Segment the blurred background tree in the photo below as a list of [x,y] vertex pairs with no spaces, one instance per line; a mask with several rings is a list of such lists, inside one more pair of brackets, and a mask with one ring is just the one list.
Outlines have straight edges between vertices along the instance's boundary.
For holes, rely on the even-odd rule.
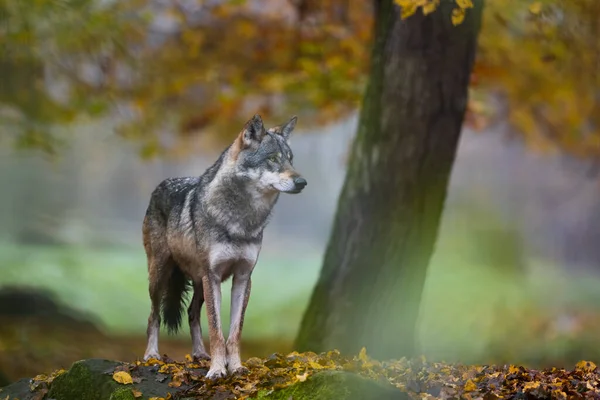
[[268,119],[284,119],[300,110],[304,126],[319,124],[346,116],[356,109],[362,91],[370,37],[372,13],[369,2],[303,1],[290,2],[227,0],[206,2],[143,0],[104,1],[84,0],[42,0],[31,3],[14,0],[2,0],[0,7],[3,29],[2,74],[12,78],[5,81],[1,100],[3,113],[2,123],[17,128],[17,145],[54,151],[61,138],[53,129],[54,124],[69,122],[84,115],[95,116],[108,113],[118,121],[117,133],[140,142],[142,156],[154,156],[160,151],[176,152],[185,148],[179,139],[186,136],[208,134],[220,146],[232,138],[249,115],[258,112]]

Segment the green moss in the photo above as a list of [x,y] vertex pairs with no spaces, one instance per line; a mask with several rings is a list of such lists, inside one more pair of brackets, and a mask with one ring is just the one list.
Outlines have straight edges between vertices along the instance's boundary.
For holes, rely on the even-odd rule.
[[296,384],[286,388],[274,391],[260,391],[257,397],[258,399],[283,400],[293,399],[294,400],[327,400],[331,399],[342,400],[393,400],[407,400],[408,396],[390,385],[383,385],[351,373],[336,371],[326,371],[315,374],[304,382]]
[[[74,363],[68,372],[56,378],[52,384],[47,397],[56,400],[70,400],[74,399],[83,400],[104,400],[112,397],[111,394],[121,389],[117,383],[113,381],[111,375],[105,372],[113,370],[118,363],[105,360],[97,360],[93,359]],[[127,397],[118,397],[117,399],[130,399]]]
[[111,394],[109,400],[135,400],[135,396],[134,396],[132,391],[131,388],[119,388]]

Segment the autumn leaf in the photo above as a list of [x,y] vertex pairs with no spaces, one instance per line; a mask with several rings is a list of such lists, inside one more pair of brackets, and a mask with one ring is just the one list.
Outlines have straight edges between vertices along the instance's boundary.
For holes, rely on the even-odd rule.
[[542,3],[539,1],[535,1],[529,5],[529,10],[531,13],[536,15],[540,13],[542,8]]
[[540,386],[540,382],[535,381],[533,382],[526,382],[524,386],[523,385],[523,390],[526,390],[524,391],[535,389],[539,387]]
[[369,361],[369,359],[367,355],[366,348],[364,347],[362,347],[359,353],[359,359],[365,363],[368,363]]
[[134,389],[132,391],[134,397],[137,398],[142,397],[142,395],[143,395],[141,391]]
[[431,0],[422,6],[422,10],[424,15],[427,15],[435,11],[439,4],[439,0]]
[[469,379],[466,383],[464,387],[464,390],[468,392],[475,391],[477,388],[476,384],[473,381]]
[[418,5],[412,0],[394,0],[396,4],[400,6],[401,8],[401,19],[405,19],[415,14],[418,8]]
[[302,382],[306,381],[307,377],[308,377],[308,373],[306,372],[301,375],[297,375],[296,378],[297,376],[298,381]]
[[461,8],[455,8],[454,10],[453,8],[451,19],[454,26],[458,25],[462,23],[465,17],[465,10]]
[[582,360],[576,364],[576,369],[579,370],[587,372],[593,372],[597,368],[596,364],[590,361],[584,361]]
[[472,2],[472,0],[456,0],[457,5],[461,8],[464,9],[469,8],[473,8],[474,6]]
[[113,374],[113,379],[117,382],[123,384],[133,384],[133,381],[131,376],[128,372],[122,371],[118,371]]

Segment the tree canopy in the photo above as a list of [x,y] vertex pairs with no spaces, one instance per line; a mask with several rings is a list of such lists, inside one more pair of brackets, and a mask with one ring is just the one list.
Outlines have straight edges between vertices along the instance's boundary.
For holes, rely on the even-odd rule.
[[141,0],[126,0],[104,3],[91,0],[40,0],[26,3],[19,0],[0,0],[5,39],[0,74],[10,77],[1,99],[3,112],[2,123],[16,128],[19,144],[52,150],[56,143],[52,128],[57,123],[71,122],[79,114],[98,115],[110,110],[119,120],[118,132],[126,137],[134,138],[144,143],[143,154],[150,156],[163,147],[160,138],[174,132],[179,138],[199,133],[226,132],[217,136],[228,140],[235,135],[249,114],[259,113],[267,118],[287,118],[291,112],[304,115],[304,126],[311,123],[319,124],[345,115],[356,109],[362,92],[370,39],[372,14],[370,2],[308,1],[298,2],[294,5],[281,2],[229,0],[191,3],[176,0],[161,3]]
[[[209,139],[208,145],[229,141],[249,115],[256,113],[277,121],[299,113],[304,127],[319,125],[347,116],[359,108],[369,61],[373,15],[373,2],[353,2],[345,0],[298,0],[283,2],[270,0],[170,1],[132,0],[110,1],[82,0],[0,0],[0,34],[4,41],[0,57],[0,74],[4,76],[0,98],[0,123],[5,131],[13,133],[17,145],[55,151],[63,138],[58,127],[84,116],[109,115],[117,121],[117,133],[140,143],[143,157],[179,151],[190,137]],[[562,150],[575,156],[594,157],[600,153],[598,70],[600,63],[600,3],[595,0],[552,0],[534,1],[494,0],[487,3],[472,84],[466,125],[480,129],[499,119],[506,119],[535,149]],[[402,8],[402,18],[435,12],[441,0],[395,0]],[[472,0],[457,0],[451,19],[458,25],[472,6]]]

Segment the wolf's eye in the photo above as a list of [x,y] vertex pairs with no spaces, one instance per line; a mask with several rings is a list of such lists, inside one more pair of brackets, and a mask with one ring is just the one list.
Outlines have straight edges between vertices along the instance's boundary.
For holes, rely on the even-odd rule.
[[268,159],[273,162],[277,162],[279,161],[279,157],[276,155],[271,155]]

